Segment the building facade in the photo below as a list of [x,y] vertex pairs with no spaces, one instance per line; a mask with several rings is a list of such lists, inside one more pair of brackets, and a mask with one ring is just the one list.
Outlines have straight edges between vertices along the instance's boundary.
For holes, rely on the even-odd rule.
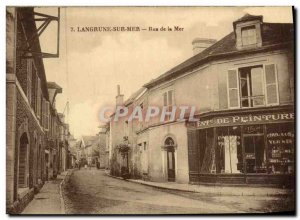
[[6,157],[6,162],[7,168],[6,172],[7,180],[6,184],[7,192],[6,204],[8,213],[20,213],[32,199],[35,193],[39,191],[45,181],[54,176],[54,160],[57,140],[59,132],[56,126],[55,109],[53,105],[53,97],[49,94],[45,71],[42,57],[37,54],[42,53],[38,37],[32,42],[38,31],[34,19],[34,9],[30,7],[20,8],[7,7],[6,11],[7,25],[7,41],[6,72],[6,127],[7,134]]
[[[233,23],[233,31],[219,41],[198,38],[194,42],[194,56],[153,80],[143,86],[148,89],[145,94],[135,99],[132,106],[140,105],[145,109],[155,106],[173,111],[172,107],[189,106],[184,115],[185,120],[179,120],[169,117],[162,119],[158,117],[152,118],[148,121],[127,123],[125,118],[113,123],[113,114],[110,125],[112,144],[112,150],[128,132],[129,151],[128,155],[133,165],[128,165],[130,174],[137,173],[136,177],[154,181],[173,181],[185,183],[224,184],[257,184],[290,185],[294,182],[295,148],[294,127],[295,123],[294,106],[294,33],[293,24],[264,23],[262,16],[253,16],[248,14]],[[195,113],[195,121],[188,120],[191,113]]]
[[[180,105],[188,104],[196,107],[198,122],[187,123],[175,122],[169,124],[155,125],[148,129],[149,148],[162,145],[161,149],[152,150],[150,157],[157,158],[161,155],[161,164],[157,160],[152,166],[153,171],[152,178],[159,180],[174,180],[180,182],[223,184],[228,183],[243,184],[247,183],[260,184],[288,184],[293,182],[295,149],[294,134],[294,77],[293,24],[276,24],[264,23],[262,16],[246,15],[233,23],[233,32],[211,46],[156,79],[145,85],[149,90],[149,104]],[[155,143],[151,144],[154,139]]]

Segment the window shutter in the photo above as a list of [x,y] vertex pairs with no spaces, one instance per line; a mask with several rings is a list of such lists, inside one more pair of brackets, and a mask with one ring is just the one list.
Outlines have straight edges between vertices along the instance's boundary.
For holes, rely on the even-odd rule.
[[163,93],[163,105],[166,106],[167,106],[167,93],[165,93],[167,92]]
[[265,85],[266,97],[266,101],[267,105],[277,105],[279,104],[278,91],[278,86],[276,70],[275,64],[269,64],[264,66],[265,70]]
[[239,94],[238,77],[238,72],[235,68],[234,70],[228,70],[227,80],[228,90],[228,98],[229,108],[239,108],[240,106]]
[[169,91],[168,92],[168,106],[172,106],[173,104],[173,99],[172,101],[173,97],[173,91],[171,90]]

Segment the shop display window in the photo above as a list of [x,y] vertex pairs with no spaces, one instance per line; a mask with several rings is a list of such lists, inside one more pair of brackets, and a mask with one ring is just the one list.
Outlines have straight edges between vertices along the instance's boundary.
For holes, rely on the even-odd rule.
[[294,127],[292,123],[287,123],[285,124],[281,124],[267,125],[267,133],[266,135],[268,147],[268,155],[269,159],[268,164],[268,172],[272,174],[294,174],[294,155],[295,157],[294,150],[295,145],[294,134]]
[[267,164],[266,150],[263,125],[250,125],[248,126],[243,126],[243,138],[245,165],[245,172],[248,173],[266,173],[267,171]]
[[241,135],[240,137],[241,132],[240,127],[234,126],[236,127],[226,127],[218,128],[217,131],[217,137],[216,160],[216,167],[217,173],[242,173],[243,171],[243,162],[241,142]]

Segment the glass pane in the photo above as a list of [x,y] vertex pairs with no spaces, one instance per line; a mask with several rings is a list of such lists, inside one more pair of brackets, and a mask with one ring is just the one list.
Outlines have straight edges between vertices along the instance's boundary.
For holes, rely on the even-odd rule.
[[242,98],[242,107],[250,107],[249,99],[247,98]]
[[249,96],[248,91],[248,89],[247,78],[242,78],[240,79],[241,89],[241,97],[247,97]]
[[264,104],[264,97],[255,97],[257,98],[252,98],[253,102],[253,106],[263,106]]
[[258,173],[265,173],[266,171],[266,155],[265,150],[264,137],[262,136],[254,136],[253,139],[254,139],[255,147],[255,171]]
[[267,136],[269,165],[268,169],[270,173],[294,173],[294,146],[295,148],[294,141],[295,141],[294,136],[294,129],[292,123],[285,123],[287,124],[273,125],[267,125]]

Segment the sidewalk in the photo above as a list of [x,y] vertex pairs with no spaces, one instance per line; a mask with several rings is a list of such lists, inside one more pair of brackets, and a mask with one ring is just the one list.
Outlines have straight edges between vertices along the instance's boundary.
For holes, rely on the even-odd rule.
[[[199,185],[185,184],[181,183],[169,182],[156,182],[146,181],[138,179],[127,179],[126,181],[154,187],[162,189],[179,190],[179,191],[194,192],[206,194],[222,195],[233,196],[273,196],[286,195],[290,195],[294,194],[294,190],[268,187],[250,186],[219,186]],[[104,172],[109,176],[123,180],[123,178],[110,175],[109,171]]]
[[34,198],[23,211],[21,214],[30,214],[28,215],[35,214],[65,214],[63,198],[62,197],[61,190],[61,186],[64,180],[68,173],[68,171],[66,171],[58,175],[56,180],[52,180],[45,182],[44,186],[41,189],[39,193],[34,196]]

